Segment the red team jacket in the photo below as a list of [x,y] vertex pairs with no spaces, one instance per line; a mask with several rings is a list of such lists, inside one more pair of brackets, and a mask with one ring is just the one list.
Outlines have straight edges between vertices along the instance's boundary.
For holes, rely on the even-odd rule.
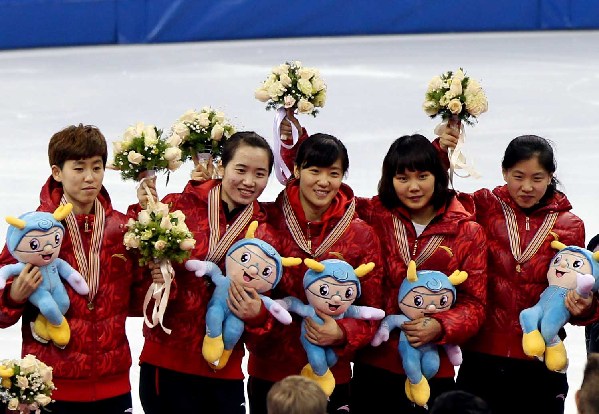
[[[55,400],[87,402],[114,397],[130,392],[129,371],[132,363],[130,350],[125,331],[126,316],[141,316],[143,295],[150,282],[141,280],[143,274],[136,268],[137,259],[124,248],[123,241],[127,217],[112,208],[108,193],[103,187],[98,197],[105,210],[105,226],[101,249],[101,269],[99,289],[93,301],[93,307],[88,306],[88,298],[77,293],[65,282],[70,301],[70,307],[66,315],[71,331],[71,340],[64,350],[50,344],[43,344],[33,339],[29,323],[35,319],[39,312],[30,302],[14,303],[9,297],[9,287],[0,292],[0,328],[11,326],[23,316],[22,331],[23,340],[22,355],[32,354],[53,368],[54,382],[57,388],[53,394]],[[40,193],[41,206],[37,210],[53,212],[59,204],[62,194],[62,186],[50,177]],[[69,234],[65,232],[59,256],[77,269],[78,268]],[[85,248],[89,247],[92,231],[85,232],[85,223],[92,229],[95,216],[91,214],[76,217]],[[5,246],[0,257],[0,266],[16,262]]]
[[[184,373],[215,378],[243,380],[244,376],[241,367],[244,352],[242,341],[237,344],[226,366],[220,370],[214,370],[202,357],[202,344],[205,333],[205,316],[208,303],[215,288],[208,279],[196,277],[194,273],[186,270],[183,264],[173,263],[175,273],[174,284],[176,285],[169,301],[164,320],[164,326],[172,330],[171,335],[167,334],[158,326],[151,329],[144,325],[144,333],[145,341],[140,358],[140,362]],[[203,183],[190,181],[182,193],[167,195],[162,201],[170,205],[171,211],[180,210],[186,215],[186,224],[197,242],[191,254],[192,259],[205,260],[208,253],[210,230],[208,216],[208,195],[211,189],[220,184],[220,180],[210,180]],[[255,235],[260,238],[276,246],[265,233],[264,214],[259,204],[255,201],[252,206],[253,211],[251,220],[257,220],[261,223]],[[229,225],[220,200],[217,217],[220,224],[220,237],[224,234]],[[246,236],[247,225],[240,234],[230,244]],[[217,265],[224,271],[224,256]]]
[[[517,264],[509,248],[510,244],[504,214],[499,201],[501,199],[513,209],[516,214],[522,251],[528,245],[547,214],[553,212],[559,213],[551,232],[558,235],[561,242],[567,245],[583,246],[585,236],[584,225],[581,219],[570,212],[572,207],[565,195],[558,192],[544,205],[527,215],[513,201],[505,185],[492,190],[482,189],[474,193],[473,197],[476,204],[477,220],[486,231],[489,251],[488,258],[489,288],[486,321],[479,332],[469,343],[467,348],[474,351],[505,357],[528,359],[522,349],[522,330],[519,323],[519,315],[522,310],[532,306],[539,300],[539,296],[548,285],[546,276],[550,262],[557,251],[549,246],[554,237],[551,233],[547,236],[534,256],[520,267],[520,272],[516,270]],[[571,323],[583,323],[572,318]]]
[[[300,341],[301,316],[294,315],[292,325],[285,326],[277,322],[267,325],[272,329],[258,334],[246,332],[246,344],[250,352],[248,371],[250,375],[268,381],[275,382],[289,375],[298,375],[307,362],[307,358]],[[313,256],[300,248],[289,232],[283,211],[284,195],[287,195],[302,232],[312,243],[312,252],[318,248],[325,238],[334,228],[348,208],[354,197],[352,191],[347,185],[343,184],[338,194],[320,222],[308,222],[305,217],[299,199],[299,182],[293,179],[278,197],[275,203],[263,204],[267,211],[269,224],[274,228],[283,229],[279,233],[280,240],[276,245],[283,256],[304,258]],[[382,307],[381,280],[383,270],[378,239],[371,227],[354,215],[346,231],[329,249],[315,259],[319,261],[339,257],[328,254],[335,252],[355,268],[362,264],[374,261],[375,267],[373,271],[361,278],[362,295],[354,304]],[[333,347],[340,359],[331,370],[338,384],[349,383],[351,376],[350,361],[356,350],[368,344],[380,323],[347,318],[337,321],[345,335],[346,343]],[[271,297],[275,299],[293,295],[308,304],[303,286],[303,278],[307,268],[303,265],[286,268],[281,281],[273,291]]]
[[[425,248],[433,236],[439,235],[443,236],[440,246],[435,249],[431,256],[418,266],[419,270],[439,270],[449,275],[456,270],[466,271],[468,275],[466,281],[456,287],[457,293],[457,301],[451,309],[433,315],[441,324],[443,333],[437,344],[462,344],[476,333],[483,323],[485,314],[487,282],[486,263],[486,242],[483,230],[474,220],[474,203],[468,194],[457,194],[443,207],[437,211],[435,217],[418,238],[408,212],[403,208],[397,208],[391,211],[384,207],[377,196],[371,199],[359,199],[358,208],[358,215],[371,224],[380,238],[382,254],[385,259],[385,275],[383,279],[384,307],[386,314],[399,314],[398,297],[399,287],[406,276],[407,266],[401,257],[397,238],[395,234],[393,217],[397,218],[405,226],[411,259],[416,259]],[[404,374],[398,349],[399,329],[393,329],[389,340],[376,347],[369,346],[358,352],[356,361],[400,374]],[[454,377],[454,370],[445,353],[440,351],[441,364],[437,377]]]

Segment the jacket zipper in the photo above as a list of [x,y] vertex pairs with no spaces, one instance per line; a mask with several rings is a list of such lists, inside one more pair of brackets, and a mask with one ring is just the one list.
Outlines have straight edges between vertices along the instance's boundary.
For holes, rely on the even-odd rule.
[[529,231],[530,230],[530,226],[529,222],[530,220],[528,216],[526,218],[525,227],[526,231]]
[[311,253],[312,251],[311,235],[310,226],[311,222],[307,222],[307,232],[306,230],[307,236],[307,241],[308,247]]
[[86,233],[90,231],[89,226],[89,216],[86,215],[85,217],[84,228],[84,232],[86,232]]
[[413,259],[416,255],[417,248],[418,244],[418,240],[417,238],[414,242],[413,248],[412,251],[412,257]]

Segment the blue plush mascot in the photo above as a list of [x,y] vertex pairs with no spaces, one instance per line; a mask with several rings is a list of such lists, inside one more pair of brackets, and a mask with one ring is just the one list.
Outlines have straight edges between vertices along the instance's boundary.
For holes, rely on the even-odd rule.
[[212,364],[215,369],[221,369],[226,365],[234,347],[243,333],[245,327],[244,322],[232,313],[227,304],[229,289],[232,280],[246,287],[254,288],[258,293],[268,311],[278,320],[285,324],[291,323],[291,315],[277,303],[270,298],[261,294],[270,290],[276,286],[281,279],[283,272],[283,266],[293,266],[301,264],[301,258],[282,258],[274,247],[262,240],[254,238],[254,233],[259,224],[254,220],[248,227],[245,238],[238,241],[231,246],[226,255],[225,265],[226,277],[215,263],[207,261],[193,260],[188,260],[185,265],[187,269],[194,272],[198,277],[209,276],[216,287],[207,308],[206,321],[206,334],[203,342],[202,353],[206,361]]
[[19,263],[5,266],[0,269],[0,289],[4,288],[6,282],[10,277],[18,276],[27,263],[40,267],[42,282],[33,294],[29,297],[29,301],[39,309],[41,313],[31,325],[33,337],[43,343],[47,343],[51,340],[57,347],[64,348],[70,340],[70,329],[67,321],[64,316],[70,305],[69,298],[65,288],[59,278],[65,279],[73,288],[76,292],[82,295],[89,293],[88,285],[80,273],[62,259],[58,258],[65,230],[61,222],[72,211],[72,204],[69,203],[58,207],[54,213],[42,212],[29,212],[22,215],[18,218],[10,216],[5,219],[10,225],[7,232],[7,248],[13,256]]
[[[303,261],[309,269],[304,275],[303,284],[309,304],[304,304],[298,299],[292,296],[277,300],[284,308],[303,317],[309,317],[319,324],[325,323],[317,314],[316,309],[334,319],[351,318],[369,320],[381,320],[384,316],[383,310],[366,306],[357,306],[352,303],[361,295],[361,287],[359,279],[374,269],[374,263],[363,264],[355,269],[345,261],[337,259],[328,259],[320,262],[307,258]],[[306,339],[305,319],[302,323],[300,340],[307,354],[308,364],[301,370],[301,375],[314,380],[319,384],[327,396],[331,395],[335,386],[335,379],[330,369],[338,360],[333,348],[316,345]]]
[[538,302],[533,306],[520,312],[520,322],[523,332],[523,349],[526,355],[543,360],[550,371],[564,372],[568,364],[566,349],[558,334],[559,330],[565,325],[571,316],[565,305],[565,298],[568,291],[574,289],[581,295],[586,297],[599,289],[599,252],[594,253],[586,249],[576,246],[568,246],[556,240],[551,243],[552,248],[559,250],[552,260],[547,273],[547,278],[549,285],[542,293]]
[[[459,284],[467,279],[467,272],[457,270],[448,277],[444,272],[427,270],[417,271],[415,261],[410,261],[407,272],[407,276],[399,287],[398,302],[402,314],[390,315],[385,317],[371,344],[377,346],[389,339],[390,331],[401,326],[405,322],[419,318],[425,315],[444,311],[449,309],[456,301],[456,290],[454,286]],[[431,343],[414,348],[411,344],[402,330],[399,340],[398,348],[407,377],[405,385],[405,391],[408,398],[417,405],[425,407],[430,397],[430,387],[427,381],[438,372],[440,364],[438,345]],[[450,361],[455,366],[460,365],[462,360],[461,351],[458,345],[447,344],[443,346]]]

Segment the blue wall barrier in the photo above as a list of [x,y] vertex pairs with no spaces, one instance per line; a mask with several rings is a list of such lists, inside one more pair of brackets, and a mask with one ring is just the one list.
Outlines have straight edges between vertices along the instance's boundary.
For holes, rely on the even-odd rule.
[[304,0],[296,2],[264,0],[0,0],[0,49],[35,47],[125,43],[147,43],[289,37],[414,33],[576,29],[599,29],[599,2],[595,0],[317,0]]

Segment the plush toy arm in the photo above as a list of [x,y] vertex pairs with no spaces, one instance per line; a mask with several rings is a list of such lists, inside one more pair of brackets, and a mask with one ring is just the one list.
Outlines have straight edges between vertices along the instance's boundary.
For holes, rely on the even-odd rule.
[[76,292],[81,295],[87,295],[89,292],[89,287],[82,275],[67,262],[62,259],[58,258],[53,261],[52,264],[56,265],[59,275],[70,284]]
[[379,320],[385,318],[385,312],[381,309],[376,308],[367,306],[363,306],[351,305],[346,312],[345,317],[350,317],[355,319],[372,320]]
[[26,265],[23,263],[15,263],[17,264],[12,264],[4,266],[0,269],[0,289],[4,289],[6,285],[7,280],[13,276],[18,276],[22,270]]
[[208,276],[211,278],[212,282],[218,285],[220,280],[224,278],[222,272],[218,266],[214,263],[209,261],[193,260],[187,260],[185,264],[185,268],[190,271],[195,272],[196,277]]
[[595,279],[593,275],[587,274],[577,273],[577,283],[576,292],[583,297],[587,298],[591,292],[594,284],[595,283]]
[[371,346],[379,346],[383,342],[388,341],[391,329],[389,325],[389,322],[394,315],[389,315],[383,319],[379,328],[371,341]]
[[266,296],[260,295],[263,302],[268,311],[280,322],[286,325],[290,325],[292,318],[287,309],[278,302]]
[[289,296],[283,299],[276,300],[277,303],[281,304],[282,307],[287,310],[295,313],[303,317],[311,317],[316,315],[314,310],[311,305],[306,305],[296,298],[291,296]]
[[458,345],[450,344],[443,345],[449,360],[452,364],[452,365],[457,366],[461,365],[462,361],[462,354],[461,349]]

